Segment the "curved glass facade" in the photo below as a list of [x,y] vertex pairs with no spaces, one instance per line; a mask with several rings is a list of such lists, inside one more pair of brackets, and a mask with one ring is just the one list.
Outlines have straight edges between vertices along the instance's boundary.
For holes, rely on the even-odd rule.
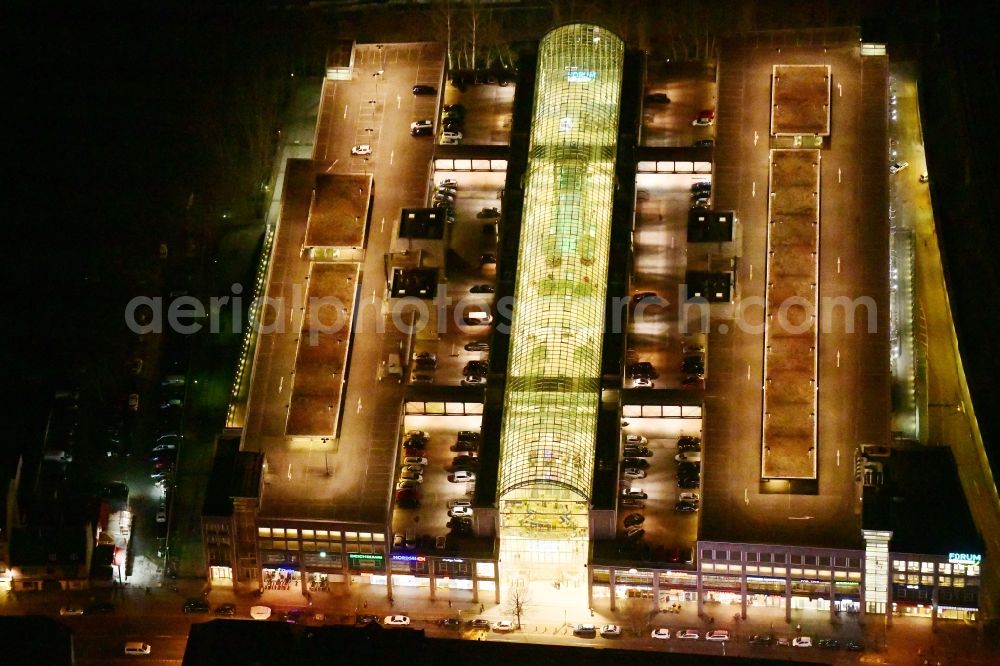
[[[572,24],[550,31],[540,43],[529,158],[525,179],[525,201],[515,291],[507,385],[502,426],[498,496],[501,501],[589,501],[592,481],[614,185],[615,159],[625,44],[616,36],[594,25]],[[580,521],[555,519],[550,529],[579,537]]]

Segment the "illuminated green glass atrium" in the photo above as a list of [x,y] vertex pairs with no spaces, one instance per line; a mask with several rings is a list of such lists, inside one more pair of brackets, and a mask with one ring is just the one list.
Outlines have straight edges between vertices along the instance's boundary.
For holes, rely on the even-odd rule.
[[525,201],[519,252],[501,439],[499,482],[501,559],[509,575],[522,578],[549,563],[552,577],[575,577],[586,561],[589,508],[600,392],[600,375],[624,46],[620,38],[594,25],[572,24],[549,31],[540,44],[529,156],[525,179]]

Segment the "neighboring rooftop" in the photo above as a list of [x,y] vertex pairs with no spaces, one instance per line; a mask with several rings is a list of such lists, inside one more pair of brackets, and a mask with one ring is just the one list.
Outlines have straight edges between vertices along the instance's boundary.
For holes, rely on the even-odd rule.
[[70,666],[75,663],[72,630],[60,621],[42,615],[29,615],[23,616],[9,615],[0,617],[0,636],[3,636],[3,662],[7,664],[44,664],[48,666]]
[[[186,666],[215,666],[252,663],[258,666],[284,666],[288,664],[328,663],[335,654],[338,663],[375,664],[400,664],[411,663],[446,664],[508,665],[512,663],[537,664],[565,661],[581,666],[626,663],[642,666],[664,663],[664,653],[606,648],[596,650],[589,646],[568,646],[499,641],[478,641],[455,638],[428,638],[423,630],[381,627],[377,622],[360,628],[340,625],[312,627],[280,622],[258,622],[251,620],[214,620],[191,625],[182,664]],[[718,655],[699,655],[674,653],[669,656],[669,664],[699,666],[718,663]],[[730,656],[726,663],[741,664],[766,663],[759,659],[749,660]]]
[[239,435],[223,435],[217,439],[216,451],[203,505],[203,515],[214,516],[228,516],[233,513],[233,497],[250,498],[259,498],[263,453],[239,450]]
[[734,218],[734,211],[717,211],[694,208],[689,211],[687,230],[687,242],[729,242],[733,240]]
[[883,482],[880,486],[866,487],[864,491],[863,529],[890,530],[894,533],[890,545],[892,552],[948,555],[953,552],[983,554],[983,543],[973,521],[959,478],[959,473],[950,449],[946,446],[899,450],[894,450],[889,458],[872,458],[883,465]]
[[771,135],[811,135],[826,136],[830,134],[830,107],[831,67],[827,65],[774,65],[772,71]]
[[768,234],[762,457],[762,478],[812,479],[816,477],[817,457],[816,410],[817,354],[816,296],[818,284],[819,212],[819,169],[820,155],[818,150],[771,150]]

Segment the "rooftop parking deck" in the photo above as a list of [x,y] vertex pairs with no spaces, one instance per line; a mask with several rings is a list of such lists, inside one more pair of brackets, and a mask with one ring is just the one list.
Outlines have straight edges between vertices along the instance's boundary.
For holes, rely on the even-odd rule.
[[304,247],[344,247],[359,248],[364,246],[367,227],[368,212],[372,191],[372,181],[371,176],[321,173],[316,175],[308,216]]

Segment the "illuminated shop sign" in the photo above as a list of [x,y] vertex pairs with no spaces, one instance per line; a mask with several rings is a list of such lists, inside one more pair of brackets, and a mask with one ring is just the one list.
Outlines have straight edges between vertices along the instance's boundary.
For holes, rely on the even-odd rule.
[[444,562],[457,563],[461,563],[465,561],[463,559],[455,558],[442,558],[440,559]]
[[981,564],[982,554],[958,553],[951,552],[953,553],[949,553],[949,563],[954,564],[977,565]]
[[379,554],[353,553],[349,553],[348,556],[349,560],[383,560],[383,556]]
[[415,555],[397,554],[393,554],[390,558],[394,561],[408,561],[425,562],[427,557],[423,556]]

